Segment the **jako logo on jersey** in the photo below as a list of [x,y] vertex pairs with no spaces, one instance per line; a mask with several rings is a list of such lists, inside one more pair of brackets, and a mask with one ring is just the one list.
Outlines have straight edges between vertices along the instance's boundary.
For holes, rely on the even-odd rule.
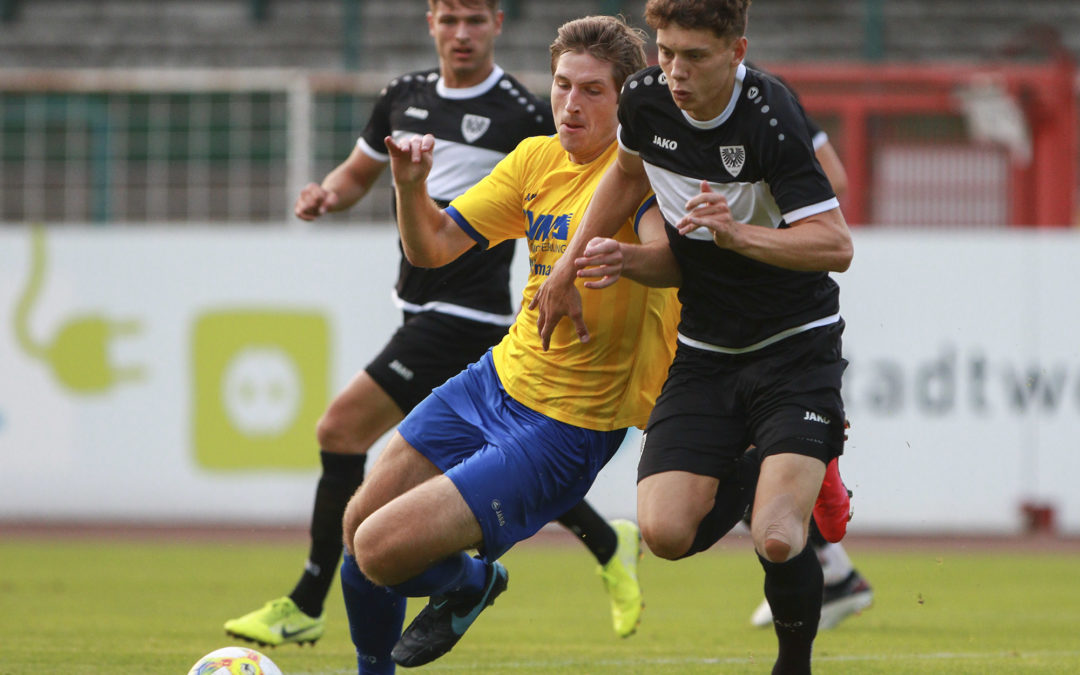
[[568,228],[573,214],[564,214],[557,216],[549,214],[541,214],[537,215],[527,209],[525,213],[529,223],[527,235],[530,240],[536,242],[549,239],[555,239],[564,241],[568,240]]
[[811,411],[806,411],[804,416],[803,421],[809,421],[828,425],[831,423],[829,419],[819,414],[815,413]]
[[490,118],[472,114],[467,114],[462,118],[461,131],[463,136],[467,142],[472,143],[484,135],[490,126],[491,121]]
[[413,371],[405,366],[396,359],[389,364],[389,368],[408,381],[413,379],[414,375]]
[[677,141],[671,139],[667,139],[654,135],[653,143],[658,146],[667,150],[673,151],[677,149],[678,145]]
[[409,106],[404,113],[405,116],[415,118],[415,119],[426,120],[429,115],[429,111],[425,109],[414,107],[416,106]]
[[745,162],[746,156],[744,146],[720,146],[719,149],[723,165],[733,177],[737,177],[741,171]]

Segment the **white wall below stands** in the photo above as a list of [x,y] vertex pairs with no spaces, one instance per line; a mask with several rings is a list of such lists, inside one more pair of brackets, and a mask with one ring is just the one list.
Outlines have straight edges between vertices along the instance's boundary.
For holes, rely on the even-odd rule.
[[[389,226],[326,230],[189,227],[121,228],[69,227],[48,229],[42,258],[33,263],[31,230],[19,226],[0,229],[0,416],[0,518],[301,524],[308,518],[317,475],[315,434],[304,428],[290,467],[224,468],[200,458],[208,433],[198,429],[196,382],[207,367],[193,337],[208,316],[251,313],[322,318],[328,338],[297,372],[276,359],[248,361],[282,372],[292,388],[267,409],[236,413],[232,435],[249,433],[269,448],[301,401],[329,397],[376,353],[400,321],[389,295],[397,264],[395,233]],[[1080,471],[1080,306],[1075,299],[1080,287],[1080,232],[931,232],[862,229],[855,232],[856,256],[851,271],[838,276],[847,325],[845,398],[853,428],[841,469],[857,498],[852,532],[1011,532],[1020,529],[1019,503],[1030,498],[1055,505],[1061,530],[1080,534],[1080,493],[1074,487]],[[61,357],[36,350],[86,316],[138,322],[136,332],[93,338],[84,331],[74,348],[77,358],[143,368],[141,378],[74,388],[55,376]],[[633,516],[635,467],[640,434],[632,433],[589,496],[606,516]],[[328,391],[303,391],[312,369],[323,369]],[[526,266],[518,254],[515,285],[521,287]]]

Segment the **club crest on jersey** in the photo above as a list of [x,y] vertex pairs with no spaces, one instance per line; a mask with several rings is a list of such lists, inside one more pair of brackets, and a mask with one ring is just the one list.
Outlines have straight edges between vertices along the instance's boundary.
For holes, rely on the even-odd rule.
[[484,135],[490,126],[491,122],[490,118],[472,114],[465,114],[462,120],[461,131],[463,136],[467,142],[472,143]]
[[738,177],[745,163],[746,155],[744,146],[741,145],[737,146],[720,146],[719,150],[722,162],[726,170],[734,177]]

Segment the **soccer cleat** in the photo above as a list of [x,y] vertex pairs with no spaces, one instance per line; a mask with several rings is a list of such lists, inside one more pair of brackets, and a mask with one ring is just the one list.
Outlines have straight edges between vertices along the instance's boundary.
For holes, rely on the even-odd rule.
[[[823,601],[819,623],[819,630],[827,630],[833,628],[846,618],[871,606],[873,598],[873,590],[864,577],[854,569],[843,581],[825,586],[823,590]],[[751,624],[757,627],[765,627],[771,625],[773,620],[772,612],[767,600],[763,600],[751,617]]]
[[302,612],[291,598],[286,596],[271,601],[262,607],[239,618],[229,620],[223,625],[228,635],[265,646],[278,646],[286,643],[313,644],[323,635],[325,628],[325,616],[314,618]]
[[763,628],[772,625],[773,618],[770,605],[767,599],[763,599],[760,604],[753,613],[750,620],[752,625],[756,627]]
[[416,667],[432,662],[450,651],[473,623],[484,608],[493,604],[496,597],[506,590],[508,583],[508,571],[500,562],[494,562],[491,567],[485,588],[479,593],[460,597],[432,596],[427,604],[405,630],[390,654],[394,662],[404,667]]
[[597,567],[610,598],[613,626],[617,636],[625,638],[634,634],[639,624],[644,606],[641,589],[637,576],[637,564],[641,556],[640,533],[638,526],[629,520],[615,520],[610,523],[616,533],[618,540],[616,551],[605,565]]
[[873,592],[871,587],[864,577],[854,569],[845,580],[824,587],[823,600],[819,629],[826,630],[834,627],[847,617],[858,613],[871,606],[873,599]]
[[818,528],[825,540],[831,543],[836,543],[842,540],[846,533],[847,524],[851,517],[851,508],[850,503],[851,493],[844,485],[839,473],[838,464],[838,458],[834,458],[827,464],[825,476],[813,509],[813,516]]

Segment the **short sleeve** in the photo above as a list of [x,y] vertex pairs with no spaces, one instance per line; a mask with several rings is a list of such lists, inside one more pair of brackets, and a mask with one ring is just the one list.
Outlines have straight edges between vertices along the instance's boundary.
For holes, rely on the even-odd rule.
[[394,93],[394,82],[381,91],[366,125],[357,143],[362,150],[374,159],[383,162],[389,161],[389,157],[385,152],[384,138],[392,134],[391,121],[392,98]]
[[522,206],[523,198],[524,171],[527,164],[526,140],[498,163],[490,173],[460,196],[453,200],[446,210],[448,215],[472,238],[484,248],[493,246],[503,241],[526,237],[526,229]]
[[765,179],[780,210],[788,222],[833,208],[838,205],[827,177],[817,161],[810,126],[801,105],[786,88],[779,87],[769,96],[773,118],[779,122],[775,125],[760,125],[758,133],[765,135],[758,142],[763,149],[762,160]]

